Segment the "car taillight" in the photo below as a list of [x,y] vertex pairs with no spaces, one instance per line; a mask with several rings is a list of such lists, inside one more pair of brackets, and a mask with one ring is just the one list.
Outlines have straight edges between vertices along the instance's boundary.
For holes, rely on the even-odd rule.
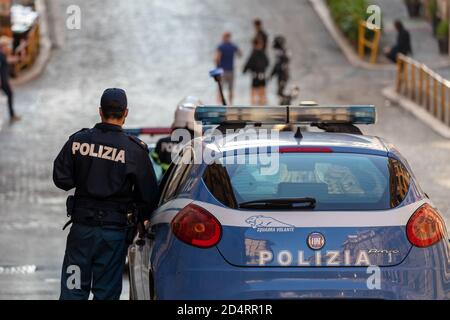
[[424,204],[415,212],[408,222],[407,227],[407,236],[409,240],[414,246],[422,248],[428,247],[435,244],[443,238],[445,234],[445,223],[437,212],[428,204]]
[[190,204],[181,210],[175,217],[171,224],[172,231],[176,236],[177,238],[186,243],[201,248],[209,248],[216,245],[220,240],[222,232],[222,228],[220,222],[210,213],[204,209],[196,205]]

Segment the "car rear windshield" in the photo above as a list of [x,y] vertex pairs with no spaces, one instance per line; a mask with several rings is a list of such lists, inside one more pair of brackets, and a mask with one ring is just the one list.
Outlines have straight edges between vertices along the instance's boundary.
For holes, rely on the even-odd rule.
[[278,162],[277,169],[268,174],[267,163],[262,164],[261,157],[257,154],[247,155],[246,164],[238,164],[234,156],[223,157],[213,164],[209,165],[203,177],[206,185],[214,196],[225,205],[232,208],[241,208],[240,204],[288,199],[314,199],[314,206],[306,206],[305,209],[330,211],[335,210],[384,210],[396,207],[404,200],[408,192],[411,178],[407,170],[399,161],[387,157],[363,154],[329,153],[280,153],[278,159],[271,159]]

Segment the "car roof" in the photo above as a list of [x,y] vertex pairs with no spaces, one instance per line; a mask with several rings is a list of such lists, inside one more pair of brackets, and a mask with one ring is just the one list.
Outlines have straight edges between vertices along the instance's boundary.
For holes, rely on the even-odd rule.
[[311,132],[302,132],[303,137],[299,139],[295,137],[295,132],[278,132],[278,137],[277,135],[270,137],[270,130],[269,137],[259,134],[254,130],[252,134],[246,131],[242,133],[237,133],[215,136],[213,141],[208,141],[208,138],[204,139],[204,148],[210,149],[220,153],[236,150],[263,147],[280,147],[285,146],[308,147],[327,147],[336,152],[348,152],[386,155],[389,151],[384,142],[378,137],[362,135],[339,133]]

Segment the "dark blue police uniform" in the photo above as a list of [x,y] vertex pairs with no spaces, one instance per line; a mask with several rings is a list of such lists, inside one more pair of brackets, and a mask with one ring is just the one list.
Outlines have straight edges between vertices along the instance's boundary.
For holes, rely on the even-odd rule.
[[95,299],[119,299],[122,288],[122,276],[124,269],[127,247],[126,235],[127,231],[127,214],[134,203],[139,205],[141,217],[146,221],[155,206],[157,197],[157,182],[149,156],[147,145],[135,137],[125,134],[120,126],[100,122],[93,128],[80,131],[71,136],[55,160],[53,178],[56,186],[67,191],[75,188],[74,198],[68,204],[73,224],[68,235],[61,280],[61,299],[88,299],[91,290]]

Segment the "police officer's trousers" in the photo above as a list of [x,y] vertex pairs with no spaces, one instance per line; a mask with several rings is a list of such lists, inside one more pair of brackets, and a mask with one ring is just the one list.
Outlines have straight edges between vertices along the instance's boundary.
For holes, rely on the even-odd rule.
[[88,300],[91,290],[95,300],[112,300],[119,299],[122,289],[122,278],[124,269],[127,250],[126,237],[126,230],[123,228],[107,227],[97,227],[78,224],[73,224],[67,239],[66,249],[62,271],[60,300]]

